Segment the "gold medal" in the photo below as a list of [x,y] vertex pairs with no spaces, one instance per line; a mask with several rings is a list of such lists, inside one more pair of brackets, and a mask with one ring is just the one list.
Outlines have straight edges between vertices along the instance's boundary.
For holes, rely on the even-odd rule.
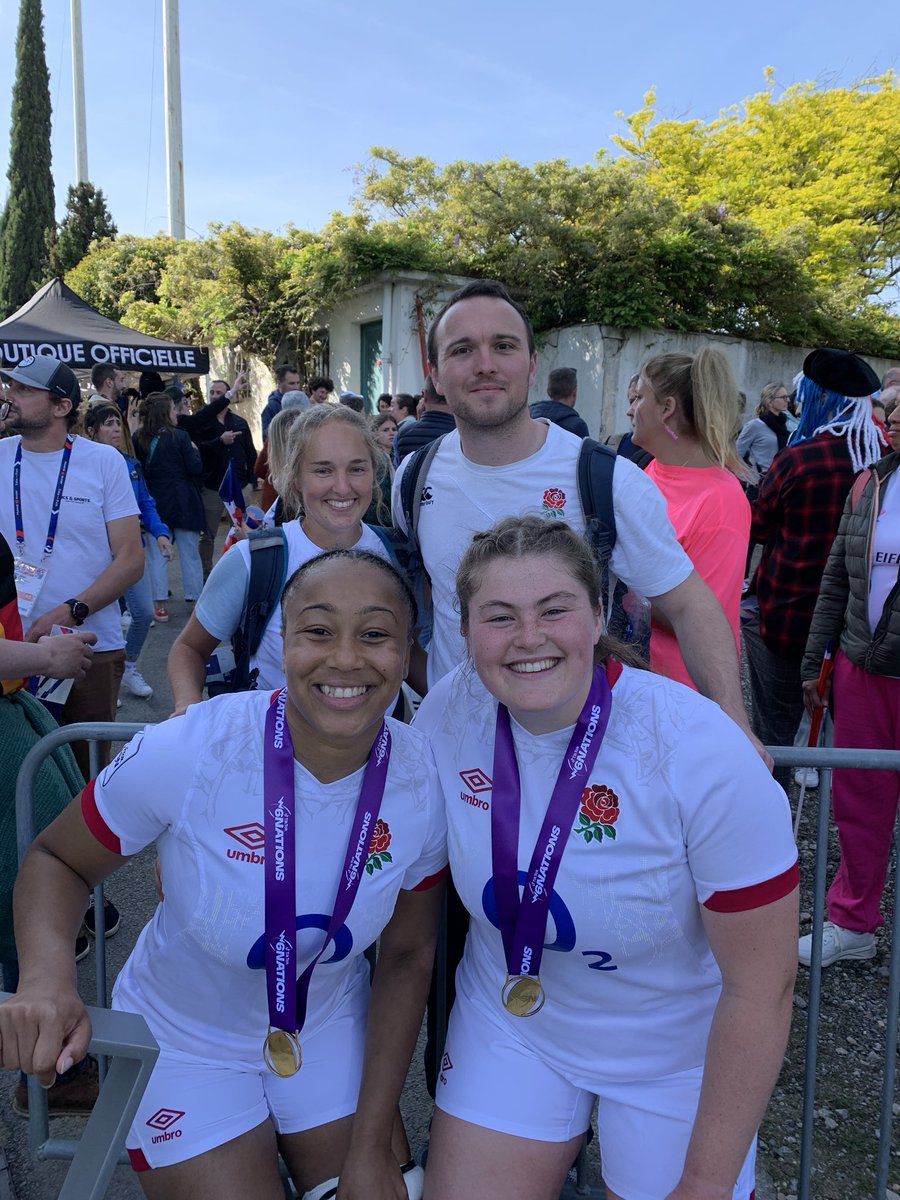
[[297,1033],[290,1033],[284,1030],[270,1027],[263,1046],[263,1057],[270,1071],[281,1078],[289,1078],[298,1072],[302,1065],[302,1053]]
[[539,978],[528,976],[507,976],[501,992],[502,1003],[510,1014],[517,1017],[527,1017],[536,1014],[544,1006],[545,994]]

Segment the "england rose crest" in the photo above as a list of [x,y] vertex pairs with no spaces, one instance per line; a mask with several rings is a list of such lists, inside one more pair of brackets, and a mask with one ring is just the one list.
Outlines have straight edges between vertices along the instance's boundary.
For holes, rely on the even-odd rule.
[[366,872],[371,875],[374,871],[383,869],[383,864],[392,862],[392,856],[389,851],[389,847],[392,841],[392,836],[388,823],[380,819],[376,822],[369,848],[365,868]]
[[605,838],[616,840],[616,831],[614,827],[619,817],[619,799],[616,793],[606,785],[591,784],[585,789],[582,796],[579,823],[573,831],[583,836],[587,844],[593,841],[602,842]]
[[563,518],[566,502],[566,496],[564,491],[559,488],[555,487],[546,489],[543,495],[543,505],[545,517],[553,518]]

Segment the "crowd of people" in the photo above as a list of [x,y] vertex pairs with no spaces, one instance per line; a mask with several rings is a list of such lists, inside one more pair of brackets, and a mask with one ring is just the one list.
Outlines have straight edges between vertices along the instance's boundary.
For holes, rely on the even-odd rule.
[[[91,1029],[74,981],[74,952],[90,891],[146,845],[157,846],[160,902],[116,982],[113,1006],[144,1015],[162,1051],[126,1144],[147,1197],[280,1196],[278,1153],[303,1198],[555,1198],[598,1108],[597,1135],[610,1200],[749,1200],[754,1191],[755,1136],[787,1044],[795,969],[812,955],[798,928],[798,864],[784,775],[773,778],[766,746],[793,743],[806,708],[835,707],[835,745],[900,745],[900,507],[894,469],[900,458],[900,370],[880,381],[865,361],[845,351],[815,350],[790,385],[771,383],[743,430],[739,387],[721,351],[651,356],[629,384],[629,434],[593,442],[577,404],[576,370],[551,371],[547,399],[528,403],[538,360],[528,313],[496,282],[462,287],[437,312],[427,336],[428,375],[421,394],[381,395],[367,416],[364,397],[282,364],[263,413],[259,454],[248,423],[230,410],[247,380],[215,381],[196,412],[178,387],[144,375],[132,397],[113,368],[98,369],[86,401],[70,368],[43,356],[6,371],[0,461],[11,484],[0,497],[0,722],[19,758],[53,723],[25,677],[71,680],[60,721],[114,720],[120,684],[138,697],[151,694],[137,662],[152,622],[169,620],[167,565],[175,551],[190,614],[167,659],[174,716],[134,739],[94,777],[66,750],[49,760],[37,795],[39,832],[16,882],[14,939],[8,900],[16,865],[3,860],[0,949],[11,1000],[0,1008],[0,1062],[58,1089],[85,1060]],[[898,773],[836,771],[834,792],[842,864],[829,893],[822,963],[873,957],[898,794]],[[413,1161],[397,1106],[426,1008],[438,1066],[428,1077],[435,1104],[426,1172]],[[213,563],[224,476],[235,476],[245,514],[261,482],[259,529],[238,518],[233,547]],[[432,964],[448,869],[449,1030],[441,1028]],[[152,1119],[162,1108],[179,1113],[179,1137],[162,1137]],[[227,854],[233,830],[253,831],[253,853]],[[818,683],[824,657],[835,658],[833,700]],[[749,663],[751,714],[743,706],[741,645]],[[233,673],[221,670],[222,646],[232,647]]]

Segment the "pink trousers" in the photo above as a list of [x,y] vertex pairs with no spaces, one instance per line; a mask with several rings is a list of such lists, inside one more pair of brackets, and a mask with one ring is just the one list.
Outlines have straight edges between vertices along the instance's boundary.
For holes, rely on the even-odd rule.
[[[900,772],[840,769],[833,772],[833,813],[840,840],[841,863],[827,896],[828,917],[835,925],[857,932],[872,932],[882,925],[881,904],[900,793]],[[852,664],[841,651],[837,652],[833,679],[834,747],[900,750],[900,679],[871,674]]]

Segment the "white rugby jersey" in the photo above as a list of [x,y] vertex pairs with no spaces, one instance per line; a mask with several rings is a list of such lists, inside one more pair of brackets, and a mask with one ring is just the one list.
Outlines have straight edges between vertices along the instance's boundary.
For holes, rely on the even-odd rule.
[[[129,856],[156,839],[166,898],[140,936],[115,985],[114,1007],[143,1014],[159,1042],[168,1048],[262,1068],[261,1048],[268,1026],[264,963],[264,874],[263,729],[270,694],[253,692],[224,696],[189,708],[186,714],[139,733],[83,793],[82,808],[88,827],[104,847]],[[444,813],[424,735],[390,719],[392,750],[383,802],[352,911],[314,971],[309,996],[307,1033],[327,1023],[332,1013],[366,1012],[370,970],[362,955],[391,919],[399,891],[428,887],[447,864]],[[295,802],[298,976],[319,950],[329,921],[364,770],[324,785],[295,761]]]
[[[712,702],[680,684],[646,672],[611,664],[612,708],[607,732],[572,824],[552,896],[540,975],[547,997],[543,1010],[525,1019],[507,1015],[499,1000],[507,969],[498,928],[492,878],[490,817],[496,701],[487,693],[472,667],[456,669],[428,693],[414,723],[430,737],[447,809],[449,854],[454,883],[472,919],[456,990],[489,1017],[511,1023],[521,1040],[579,1085],[657,1077],[701,1065],[722,980],[702,927],[701,905],[724,912],[754,909],[790,893],[799,879],[788,802],[742,731]],[[522,883],[573,727],[536,737],[511,721],[522,786],[518,867]]]

